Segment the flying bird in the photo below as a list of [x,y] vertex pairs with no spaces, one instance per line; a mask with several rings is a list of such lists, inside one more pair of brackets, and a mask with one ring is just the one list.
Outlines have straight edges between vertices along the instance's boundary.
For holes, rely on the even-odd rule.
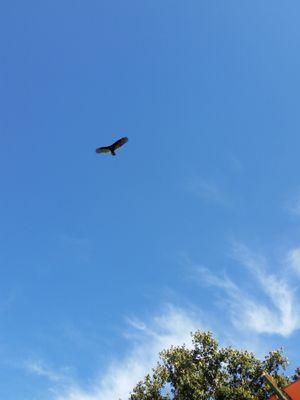
[[111,155],[115,156],[115,150],[122,146],[129,141],[127,137],[123,137],[112,144],[108,146],[100,147],[96,149],[96,153],[111,153]]

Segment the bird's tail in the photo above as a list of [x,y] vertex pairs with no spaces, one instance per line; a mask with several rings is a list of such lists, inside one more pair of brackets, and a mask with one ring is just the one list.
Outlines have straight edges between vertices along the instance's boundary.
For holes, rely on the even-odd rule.
[[116,154],[112,148],[111,151],[112,156],[115,156]]

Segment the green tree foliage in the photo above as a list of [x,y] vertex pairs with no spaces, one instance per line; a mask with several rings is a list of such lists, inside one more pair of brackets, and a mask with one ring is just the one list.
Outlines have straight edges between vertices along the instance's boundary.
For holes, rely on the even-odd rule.
[[262,372],[265,371],[272,375],[280,388],[286,386],[291,380],[283,374],[288,362],[281,350],[272,351],[263,360],[259,360],[252,352],[236,350],[231,347],[220,348],[210,332],[198,332],[193,335],[193,347],[189,349],[185,346],[173,347],[167,350],[162,351],[160,355],[160,361],[157,366],[145,379],[137,384],[130,396],[130,400],[266,400],[272,394],[262,378]]

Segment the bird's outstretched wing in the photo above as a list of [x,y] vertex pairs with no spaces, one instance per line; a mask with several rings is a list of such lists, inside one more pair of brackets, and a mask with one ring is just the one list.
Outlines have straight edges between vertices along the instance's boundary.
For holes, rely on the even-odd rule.
[[122,146],[129,141],[127,137],[123,137],[115,142],[109,146],[100,147],[96,149],[96,153],[107,153],[111,152],[112,155],[115,155],[115,150]]
[[124,144],[128,142],[128,138],[126,137],[124,137],[120,139],[113,143],[110,147],[114,150],[115,150],[120,147],[124,145]]
[[96,153],[107,153],[111,151],[110,148],[110,146],[106,146],[104,147],[100,147],[96,149]]

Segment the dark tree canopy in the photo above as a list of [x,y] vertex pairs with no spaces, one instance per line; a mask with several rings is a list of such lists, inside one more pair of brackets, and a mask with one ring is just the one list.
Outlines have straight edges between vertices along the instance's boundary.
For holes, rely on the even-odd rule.
[[[264,370],[271,375],[281,389],[293,380],[283,374],[288,363],[287,359],[283,354],[281,349],[270,352],[263,360],[259,360],[253,353],[228,347],[221,348],[210,332],[197,332],[192,335],[194,344],[191,349],[184,346],[175,347],[162,351],[160,355],[160,361],[150,374],[134,388],[130,396],[130,400],[261,400],[267,400],[271,394],[271,389],[267,387],[262,377]],[[299,377],[299,369],[293,378]]]

